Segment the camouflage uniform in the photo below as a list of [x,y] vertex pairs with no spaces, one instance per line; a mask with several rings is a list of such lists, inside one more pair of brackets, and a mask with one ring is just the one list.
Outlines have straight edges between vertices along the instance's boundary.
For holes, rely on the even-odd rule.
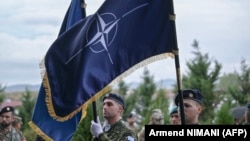
[[[121,120],[119,121],[113,125],[108,129],[105,130],[105,127],[104,129],[104,133],[100,134],[98,138],[98,141],[138,141],[138,139],[136,133],[132,130],[127,127],[124,122],[124,121]],[[134,140],[131,139],[134,138]]]
[[25,140],[25,139],[22,133],[14,128],[12,126],[10,132],[8,129],[8,131],[1,126],[0,127],[0,141],[21,141]]

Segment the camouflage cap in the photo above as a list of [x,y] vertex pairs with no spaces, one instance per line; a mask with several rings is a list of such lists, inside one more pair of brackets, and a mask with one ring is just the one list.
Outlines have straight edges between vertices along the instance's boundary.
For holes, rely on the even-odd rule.
[[22,125],[22,118],[21,117],[15,116],[15,122],[21,123]]
[[151,124],[159,125],[164,123],[164,118],[163,113],[161,109],[155,109],[152,111],[151,118]]

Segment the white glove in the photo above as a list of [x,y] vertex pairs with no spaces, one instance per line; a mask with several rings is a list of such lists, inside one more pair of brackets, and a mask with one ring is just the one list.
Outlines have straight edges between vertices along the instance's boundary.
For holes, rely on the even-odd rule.
[[93,136],[98,137],[102,132],[103,134],[103,130],[102,127],[100,123],[99,117],[97,117],[97,124],[96,122],[92,120],[91,122],[91,126],[90,130]]

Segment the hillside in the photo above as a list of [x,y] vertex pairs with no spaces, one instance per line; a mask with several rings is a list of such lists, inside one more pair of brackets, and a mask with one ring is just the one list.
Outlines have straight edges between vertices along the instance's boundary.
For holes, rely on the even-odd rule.
[[[21,84],[19,85],[15,85],[7,86],[5,90],[5,93],[25,92],[26,90],[26,89],[33,92],[38,92],[40,88],[40,85],[29,85]],[[157,84],[158,88],[162,88],[171,89],[173,88],[173,84],[177,83],[176,82],[175,80],[171,79],[164,79],[166,80],[161,80],[156,82],[156,86]],[[126,84],[128,85],[130,89],[134,89],[138,87],[140,83],[134,82]]]

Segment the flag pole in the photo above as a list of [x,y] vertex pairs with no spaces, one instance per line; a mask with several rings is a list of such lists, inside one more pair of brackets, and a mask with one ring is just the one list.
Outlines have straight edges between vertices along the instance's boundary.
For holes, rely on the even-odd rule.
[[[94,121],[97,122],[97,112],[96,105],[96,101],[93,101],[92,103],[92,107],[93,111]],[[98,141],[98,139],[99,138],[95,137],[94,136],[93,141]]]
[[92,104],[93,111],[94,121],[97,122],[97,114],[96,105],[96,101],[93,101]]
[[180,104],[179,106],[181,118],[181,124],[184,125],[185,125],[185,121],[184,110],[183,100],[181,81],[180,65],[179,60],[179,51],[178,47],[177,38],[176,29],[175,20],[174,5],[173,0],[170,0],[170,7],[171,5],[170,12],[170,20],[174,21],[173,22],[173,24],[174,28],[173,28],[175,36],[174,41],[174,52],[173,50],[174,54],[175,62],[176,71],[177,83],[179,99],[179,104]]
[[[81,4],[82,12],[81,10],[83,17],[84,18],[86,14],[86,7],[87,5],[84,0],[80,0]],[[94,121],[97,122],[97,112],[96,105],[96,101],[93,101],[92,104],[93,111]]]
[[[97,122],[97,114],[96,105],[96,101],[93,101],[92,104],[93,111],[94,121]],[[80,0],[81,4],[82,11],[81,11],[84,19],[86,12],[86,6],[87,6],[84,0]]]

